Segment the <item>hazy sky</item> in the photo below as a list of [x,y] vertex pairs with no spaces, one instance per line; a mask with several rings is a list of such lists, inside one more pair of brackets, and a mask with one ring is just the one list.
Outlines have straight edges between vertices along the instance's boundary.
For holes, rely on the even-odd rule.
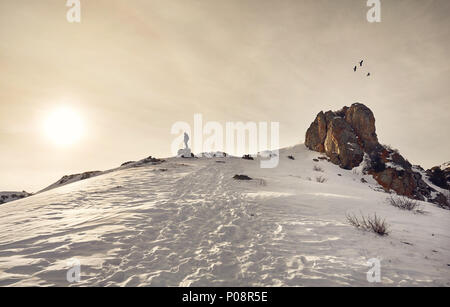
[[[82,19],[80,24],[66,22],[66,0],[0,0],[0,190],[19,190],[36,191],[59,179],[62,175],[91,170],[103,170],[150,155],[162,157],[170,156],[170,146],[175,136],[169,132],[175,121],[192,122],[194,113],[201,113],[205,121],[280,121],[280,145],[284,147],[303,142],[306,130],[320,110],[335,110],[358,101],[364,103],[374,111],[380,142],[397,148],[412,163],[430,167],[450,160],[450,102],[450,0],[382,0],[382,23],[368,23],[366,0],[120,0],[82,0]],[[85,125],[85,137],[70,147],[61,148],[49,142],[42,131],[43,119],[59,105],[69,105],[80,113]],[[351,70],[359,59],[365,59],[365,68],[373,74],[369,79]]]

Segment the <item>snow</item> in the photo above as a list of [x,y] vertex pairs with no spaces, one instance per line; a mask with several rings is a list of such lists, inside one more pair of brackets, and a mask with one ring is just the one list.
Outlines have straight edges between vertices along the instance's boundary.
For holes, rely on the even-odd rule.
[[450,161],[445,163],[444,163],[441,165],[440,166],[441,170],[444,170],[450,167]]
[[384,164],[387,166],[385,167],[394,169],[396,170],[399,171],[405,171],[405,169],[403,167],[392,162],[388,162]]
[[[259,162],[232,157],[188,159],[169,158],[162,164],[143,164],[138,167],[128,166],[0,206],[0,286],[307,286],[415,286],[450,286],[450,232],[450,211],[423,202],[424,215],[406,212],[386,204],[387,194],[374,190],[376,182],[361,183],[362,174],[342,169],[324,160],[314,162],[320,155],[299,145],[279,151],[280,163],[276,169],[261,169]],[[390,236],[382,237],[355,229],[346,222],[346,213],[371,214],[376,213],[391,225]],[[373,257],[381,260],[381,284],[367,283],[367,261]],[[81,263],[81,282],[69,283],[65,278],[73,258]],[[256,179],[248,182],[232,180],[234,174],[244,174]],[[325,183],[315,182],[318,175],[327,178]],[[313,171],[314,165],[319,165],[324,172]],[[288,154],[294,156],[295,160],[287,159]]]

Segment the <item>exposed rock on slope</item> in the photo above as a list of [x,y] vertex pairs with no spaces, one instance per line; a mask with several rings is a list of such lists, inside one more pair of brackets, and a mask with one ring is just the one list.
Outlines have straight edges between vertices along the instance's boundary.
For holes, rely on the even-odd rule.
[[42,190],[37,193],[39,193],[47,191],[69,184],[79,181],[94,177],[114,171],[119,169],[128,168],[139,167],[144,166],[150,164],[159,164],[165,161],[151,156],[150,156],[146,158],[138,161],[131,161],[123,163],[119,168],[116,168],[105,171],[90,171],[78,174],[66,175],[56,182]]
[[[365,160],[365,172],[372,175],[379,184],[387,191],[393,190],[398,194],[421,200],[428,200],[439,204],[444,207],[449,205],[444,196],[427,184],[422,178],[421,173],[414,171],[412,165],[395,150],[389,147],[381,145],[378,141],[375,124],[375,118],[371,110],[363,104],[356,103],[335,112],[320,112],[314,121],[306,132],[305,145],[312,150],[325,153],[333,163],[345,169],[352,169],[358,166]],[[443,171],[430,171],[429,178],[440,177],[435,181],[442,181]],[[435,184],[441,187],[443,185]]]
[[426,171],[426,173],[432,183],[444,189],[450,189],[450,163],[446,163],[441,166],[437,166],[430,169]]
[[38,193],[46,191],[78,181],[83,180],[100,175],[103,172],[99,171],[90,171],[78,174],[66,175],[64,176],[59,180],[46,188],[40,191]]
[[33,194],[31,194],[27,192],[24,191],[20,192],[0,192],[0,204],[2,204],[20,199],[22,199],[32,195]]
[[375,130],[375,119],[371,110],[364,105],[356,103],[349,108],[345,106],[342,110],[335,112],[329,111],[325,113],[320,112],[306,133],[306,138],[305,145],[309,148],[313,150],[326,153],[330,158],[333,163],[337,164],[346,169],[351,169],[359,165],[363,160],[364,152],[369,153],[374,151],[380,148]]

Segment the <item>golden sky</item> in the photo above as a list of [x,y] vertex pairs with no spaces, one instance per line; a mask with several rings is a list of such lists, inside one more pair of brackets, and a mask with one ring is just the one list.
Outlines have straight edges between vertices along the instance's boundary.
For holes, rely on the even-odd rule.
[[[375,113],[379,141],[397,148],[412,163],[430,167],[450,160],[449,128],[450,66],[450,0],[382,0],[382,23],[367,23],[366,0],[124,0],[82,0],[81,24],[67,22],[65,0],[0,0],[0,190],[20,190],[37,191],[67,174],[115,167],[126,161],[140,159],[149,155],[165,157],[170,155],[170,146],[175,136],[170,134],[170,128],[177,121],[192,122],[194,113],[201,113],[205,121],[280,121],[280,145],[284,147],[303,142],[306,129],[320,110],[336,110],[356,102],[365,103]],[[80,142],[61,149],[48,142],[42,132],[42,121],[53,109],[64,104],[77,110],[85,123],[86,132]],[[373,74],[369,79],[351,70],[359,59],[365,59],[365,68]]]

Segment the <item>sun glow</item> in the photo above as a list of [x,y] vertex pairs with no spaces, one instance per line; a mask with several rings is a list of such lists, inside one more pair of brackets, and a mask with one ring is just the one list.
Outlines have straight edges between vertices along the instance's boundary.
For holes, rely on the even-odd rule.
[[44,132],[47,138],[51,141],[56,145],[61,146],[69,146],[74,144],[80,140],[84,132],[84,125],[82,120],[78,113],[74,110],[68,107],[61,107],[54,110],[45,118],[44,125]]

